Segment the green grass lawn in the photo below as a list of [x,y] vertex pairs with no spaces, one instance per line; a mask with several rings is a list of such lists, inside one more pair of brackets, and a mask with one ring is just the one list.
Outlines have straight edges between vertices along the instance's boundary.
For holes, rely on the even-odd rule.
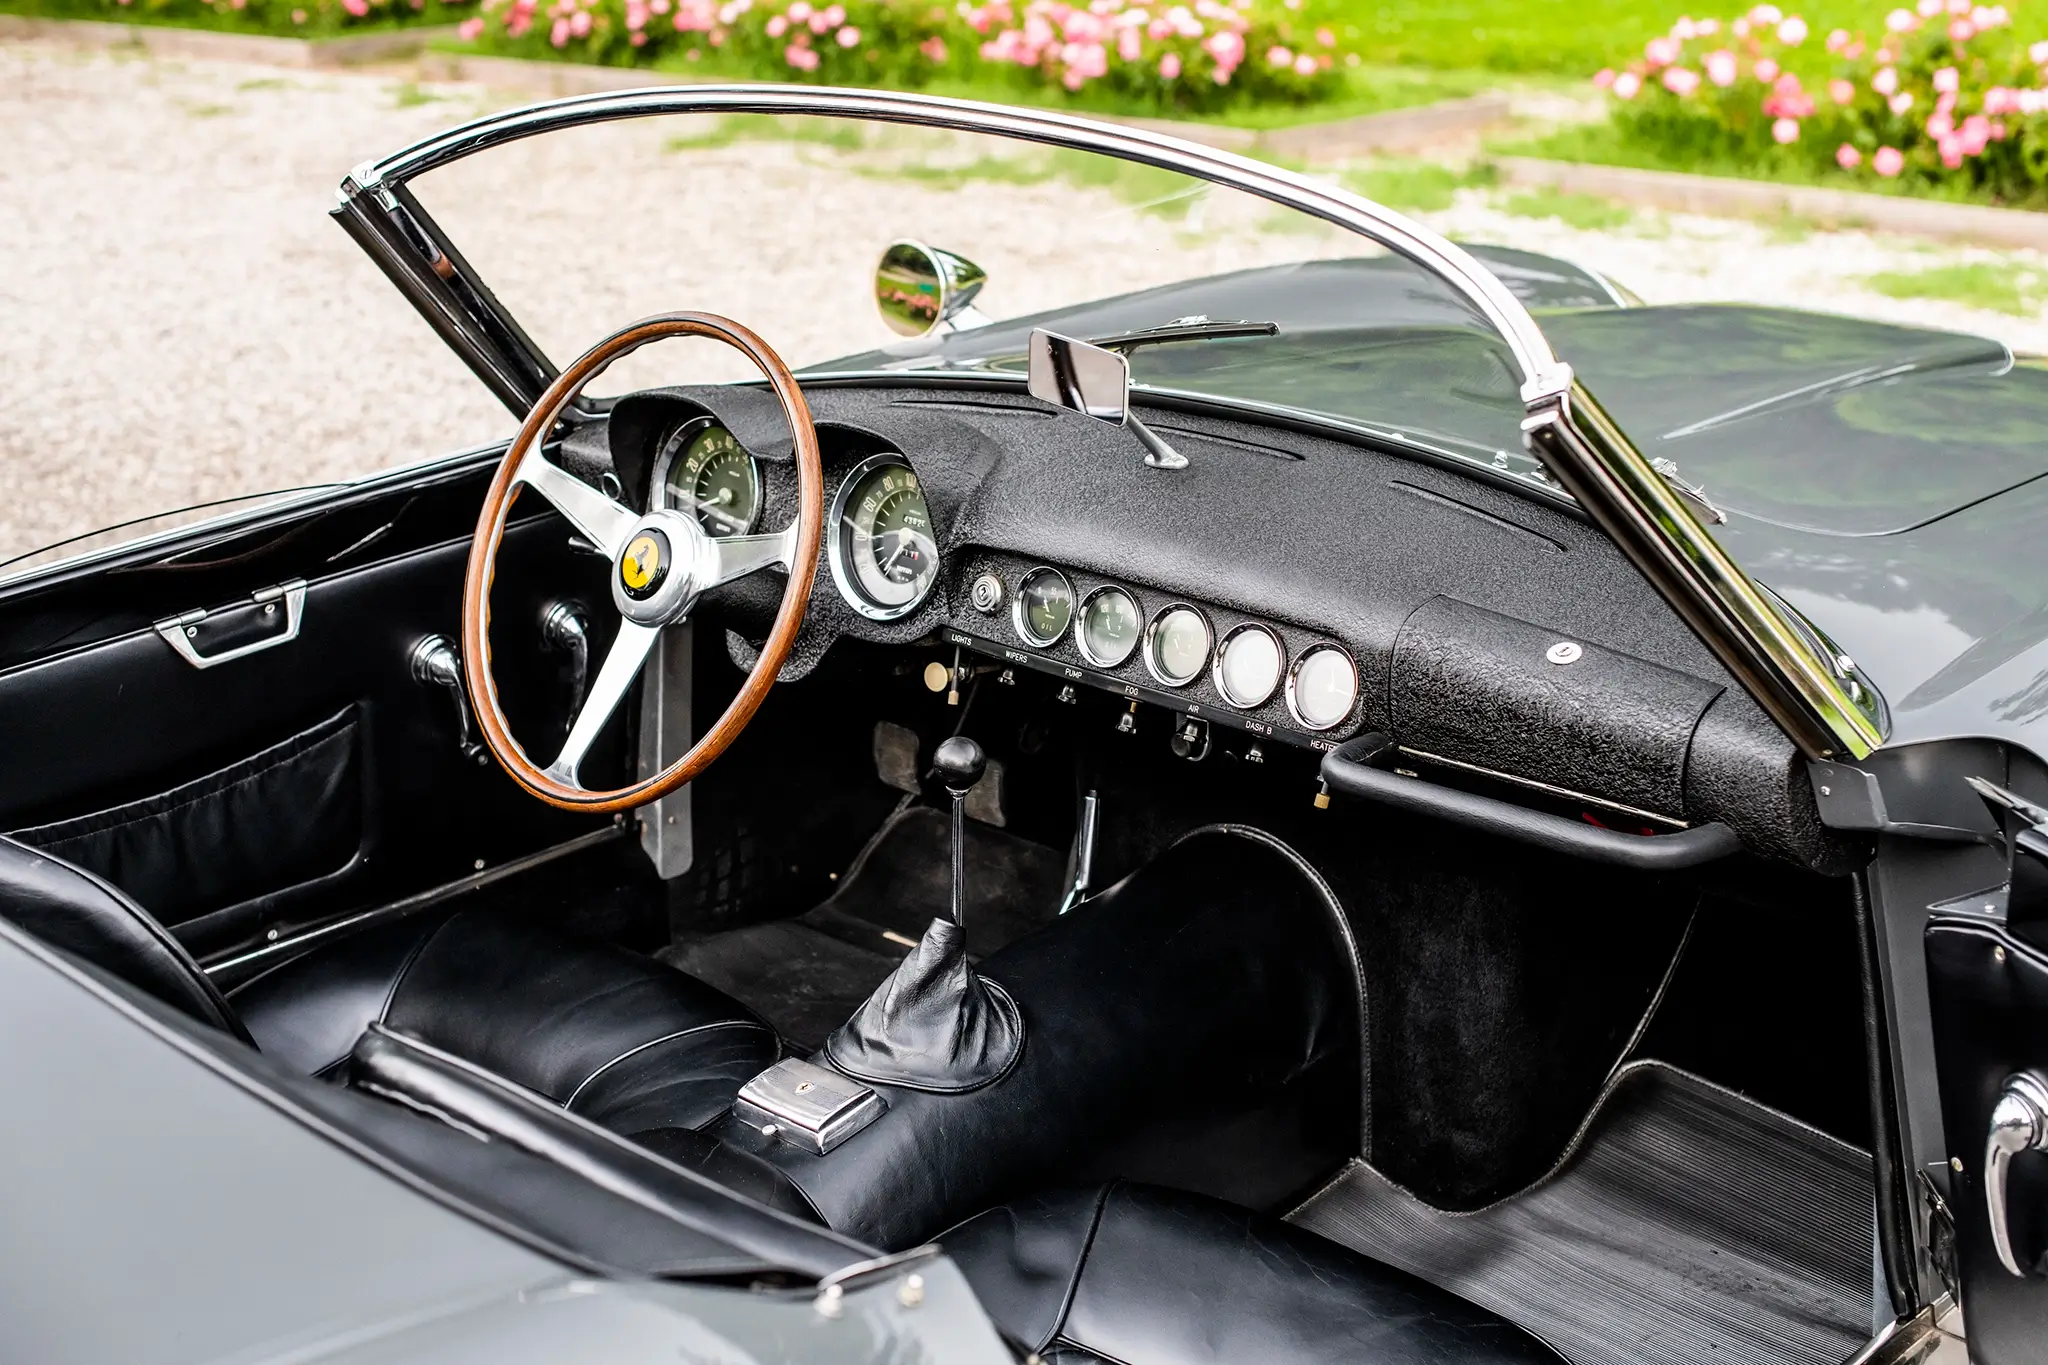
[[[1398,0],[1382,5],[1350,0],[1313,0],[1308,10],[1333,25],[1345,45],[1371,63],[1415,65],[1450,70],[1490,69],[1494,71],[1589,77],[1601,67],[1637,56],[1648,39],[1667,32],[1678,16],[1731,18],[1749,8],[1741,4],[1715,5],[1709,0],[1453,0]],[[1880,33],[1888,4],[1830,0],[1810,4],[1777,0],[1783,10],[1805,17],[1815,34],[1808,44],[1818,63],[1827,61],[1819,38],[1835,26]]]

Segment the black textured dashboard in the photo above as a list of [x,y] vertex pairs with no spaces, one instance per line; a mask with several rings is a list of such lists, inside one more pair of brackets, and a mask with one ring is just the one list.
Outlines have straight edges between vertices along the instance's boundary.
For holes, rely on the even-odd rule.
[[[1754,851],[1834,870],[1856,855],[1820,828],[1797,753],[1602,535],[1570,511],[1410,455],[1196,410],[1147,411],[1147,421],[1190,458],[1187,470],[1148,469],[1131,433],[1041,404],[1017,392],[926,383],[812,382],[805,388],[826,452],[826,499],[860,459],[898,451],[918,472],[941,562],[936,586],[916,609],[893,621],[872,621],[849,606],[822,562],[807,619],[784,677],[808,673],[838,639],[965,644],[994,658],[1280,741],[1324,747],[1365,731],[1384,731],[1417,756],[1574,793],[1654,818],[1662,827],[1713,820],[1732,825]],[[1094,667],[1075,650],[1072,634],[1039,648],[1018,637],[1008,612],[1022,575],[1039,564],[1061,569],[1080,596],[1105,583],[1127,588],[1148,620],[1170,602],[1196,605],[1219,640],[1234,626],[1255,620],[1276,632],[1291,664],[1315,643],[1339,645],[1358,665],[1358,700],[1342,723],[1315,733],[1299,723],[1282,692],[1247,710],[1226,703],[1209,668],[1182,687],[1164,687],[1135,654],[1120,667]],[[644,493],[654,452],[679,423],[708,412],[763,463],[763,530],[787,525],[796,504],[789,435],[772,398],[758,388],[708,387],[650,392],[621,399],[610,414],[609,451],[625,487]],[[721,590],[741,635],[763,629],[781,583],[758,578]],[[972,584],[985,574],[1002,582],[1004,599],[993,613],[975,607]]]

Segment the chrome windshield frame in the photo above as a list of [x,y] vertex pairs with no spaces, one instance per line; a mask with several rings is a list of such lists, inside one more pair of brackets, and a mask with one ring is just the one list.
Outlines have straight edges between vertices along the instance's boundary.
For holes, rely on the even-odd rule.
[[810,86],[706,84],[617,91],[562,99],[481,117],[356,168],[341,183],[334,215],[423,315],[509,408],[523,417],[557,371],[410,194],[410,179],[492,147],[563,129],[632,118],[710,113],[841,117],[994,135],[1116,157],[1236,189],[1355,232],[1443,279],[1498,333],[1519,370],[1528,447],[1809,758],[1862,758],[1884,742],[1878,719],[1853,701],[1840,676],[1777,611],[1561,361],[1529,312],[1479,260],[1433,231],[1341,188],[1241,156],[1154,132],[1046,111],[909,93]]

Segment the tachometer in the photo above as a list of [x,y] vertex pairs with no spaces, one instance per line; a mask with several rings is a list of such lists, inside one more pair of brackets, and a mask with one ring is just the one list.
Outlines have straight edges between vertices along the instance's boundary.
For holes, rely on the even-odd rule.
[[916,474],[899,455],[877,455],[862,462],[844,479],[833,505],[830,563],[843,598],[858,611],[872,619],[889,620],[908,614],[923,601],[937,578],[938,555],[930,513]]
[[747,534],[754,529],[761,508],[761,485],[757,463],[726,428],[705,418],[684,425],[667,441],[657,461],[657,479],[663,505],[692,515],[712,538]]
[[1127,660],[1138,644],[1142,626],[1142,618],[1137,604],[1129,592],[1119,587],[1110,586],[1096,589],[1084,600],[1075,629],[1077,646],[1087,661],[1099,668],[1115,668]]

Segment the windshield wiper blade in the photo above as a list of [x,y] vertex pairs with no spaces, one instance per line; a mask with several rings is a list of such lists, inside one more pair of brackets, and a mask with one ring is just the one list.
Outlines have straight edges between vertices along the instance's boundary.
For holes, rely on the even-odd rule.
[[1155,327],[1090,339],[1090,344],[1106,349],[1128,353],[1140,347],[1149,345],[1277,335],[1280,329],[1277,323],[1269,321],[1212,321],[1206,316],[1197,315],[1177,319]]

